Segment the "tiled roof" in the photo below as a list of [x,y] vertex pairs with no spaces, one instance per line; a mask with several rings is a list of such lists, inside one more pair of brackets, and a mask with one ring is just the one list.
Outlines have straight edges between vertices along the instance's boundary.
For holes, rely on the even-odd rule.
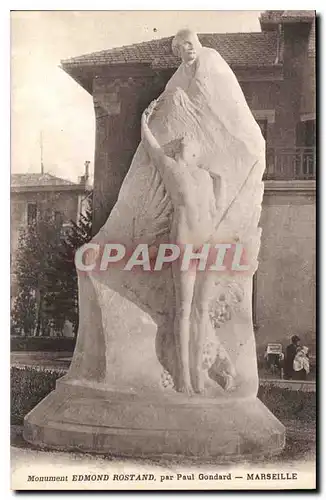
[[298,19],[296,20],[302,19],[306,20],[312,19],[314,18],[316,14],[314,10],[299,10],[295,11],[291,10],[287,10],[282,12],[282,18],[283,20]]
[[26,187],[49,186],[76,186],[77,184],[72,182],[68,180],[59,178],[47,173],[42,174],[40,173],[25,173],[21,174],[11,174],[11,187],[15,188],[18,187]]
[[284,10],[286,11],[278,10],[271,10],[263,12],[260,16],[260,20],[261,26],[263,31],[270,29],[274,30],[277,24],[283,24],[295,22],[307,22],[311,23],[311,29],[309,34],[308,45],[308,52],[309,56],[315,56],[315,28],[316,10]]
[[268,10],[263,12],[262,12],[260,16],[260,20],[266,22],[280,22],[282,14],[286,11],[278,10]]
[[298,21],[303,20],[309,20],[315,18],[315,11],[313,10],[269,10],[261,13],[260,19],[265,22],[270,22],[274,23],[285,22],[294,20]]
[[[274,64],[276,56],[276,32],[252,32],[250,33],[225,33],[203,34],[198,35],[201,42],[204,46],[215,48],[230,65],[239,66],[268,66]],[[175,68],[180,64],[180,60],[172,53],[171,47],[172,37],[169,37],[116,48],[109,49],[80,56],[67,60],[62,61],[63,69],[68,70],[78,67],[107,65],[134,64],[138,63],[151,65],[156,68]]]

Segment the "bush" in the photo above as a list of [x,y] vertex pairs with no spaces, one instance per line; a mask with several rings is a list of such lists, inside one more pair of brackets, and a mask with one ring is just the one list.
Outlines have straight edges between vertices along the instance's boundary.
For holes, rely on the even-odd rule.
[[24,416],[30,411],[55,388],[56,380],[61,377],[63,373],[52,371],[41,371],[31,368],[22,368],[11,367],[11,421],[12,425],[21,425],[23,422]]
[[298,420],[302,422],[315,422],[316,418],[316,392],[311,392],[295,391],[271,385],[259,386],[258,397],[279,420]]
[[73,352],[75,347],[76,342],[76,338],[60,337],[11,337],[11,351],[32,351],[55,352]]
[[[24,416],[30,411],[46,396],[55,388],[56,380],[64,374],[57,371],[42,371],[31,368],[19,368],[11,367],[11,416],[12,424],[19,425],[23,423]],[[314,423],[316,418],[316,395],[312,392],[293,391],[273,386],[260,386],[258,394],[259,399],[265,404],[276,417],[282,421],[295,420],[302,422],[309,422]]]

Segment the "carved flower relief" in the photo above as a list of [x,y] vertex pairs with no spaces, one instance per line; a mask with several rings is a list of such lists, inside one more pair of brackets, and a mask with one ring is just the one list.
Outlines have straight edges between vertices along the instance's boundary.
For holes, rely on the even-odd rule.
[[174,386],[175,388],[173,378],[169,372],[167,370],[163,369],[161,373],[161,383],[164,389],[165,388],[172,388],[173,390]]
[[216,290],[218,298],[212,301],[210,307],[209,315],[212,325],[214,329],[219,328],[226,322],[231,320],[232,316],[232,313],[243,299],[244,292],[242,287],[236,283],[230,283],[224,286],[218,284]]
[[215,364],[215,371],[221,375],[225,383],[236,378],[236,371],[226,350],[220,342],[217,330],[228,321],[232,320],[232,315],[242,301],[244,296],[243,288],[238,284],[233,282],[223,286],[218,283],[214,294],[216,298],[211,303],[209,314],[212,327],[211,336],[206,341],[203,351],[203,369],[209,370]]
[[[232,282],[227,284],[223,284],[217,283],[214,292],[214,300],[211,302],[209,314],[212,328],[207,330],[208,335],[203,348],[203,355],[202,368],[207,371],[215,364],[215,371],[219,372],[222,377],[226,380],[229,378],[234,379],[236,376],[236,371],[225,348],[221,344],[216,330],[228,321],[232,320],[232,315],[243,300],[244,294],[243,288],[238,283]],[[161,383],[164,388],[174,388],[174,384],[172,376],[165,370],[161,374]]]

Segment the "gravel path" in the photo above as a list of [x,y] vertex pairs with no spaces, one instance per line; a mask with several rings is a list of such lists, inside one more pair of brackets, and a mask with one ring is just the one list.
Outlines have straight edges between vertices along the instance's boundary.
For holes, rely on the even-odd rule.
[[[52,464],[52,457],[55,462],[60,463],[89,462],[100,463],[115,462],[117,459],[104,455],[84,453],[64,452],[38,449],[25,442],[22,436],[22,426],[11,426],[12,461],[17,462],[24,462],[32,460],[49,460]],[[282,453],[276,457],[270,458],[266,457],[263,461],[264,465],[277,463],[288,464],[293,464],[297,462],[314,462],[316,455],[315,445],[316,437],[316,429],[312,425],[299,423],[295,421],[282,422],[286,426],[287,432],[286,447]],[[162,466],[171,465],[171,460],[161,459],[150,460],[137,458],[132,463],[147,464]],[[255,458],[244,463],[249,464],[262,464],[262,458]],[[195,462],[190,459],[181,459],[182,465],[190,465]],[[118,457],[119,462],[130,463],[131,459]],[[205,460],[202,465],[217,464],[215,459],[210,462]],[[236,464],[239,460],[230,460],[230,464]],[[196,460],[196,466],[201,464]],[[178,460],[173,460],[174,463],[178,463]]]

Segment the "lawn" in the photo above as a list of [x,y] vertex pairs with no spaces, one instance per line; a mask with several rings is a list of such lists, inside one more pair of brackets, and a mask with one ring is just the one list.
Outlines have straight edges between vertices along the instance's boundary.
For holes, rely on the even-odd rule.
[[[278,456],[273,458],[273,463],[293,463],[297,461],[315,462],[316,447],[315,443],[316,425],[316,396],[314,392],[293,391],[274,386],[260,386],[258,396],[261,400],[286,427],[286,445],[284,449]],[[55,389],[56,380],[62,376],[62,372],[54,371],[44,371],[33,368],[19,368],[11,367],[11,404],[12,446],[22,450],[27,449],[34,450],[33,446],[25,442],[22,436],[22,427],[24,416],[35,406],[51,391]],[[258,463],[259,459],[252,459],[251,463]]]
[[[62,376],[62,372],[56,371],[45,371],[32,368],[21,368],[11,367],[11,422],[15,425],[22,425],[24,416],[31,410],[48,394],[55,389],[55,384],[57,379]],[[258,396],[261,400],[272,412],[280,421],[296,421],[303,424],[315,425],[316,415],[316,396],[314,392],[309,392],[293,391],[270,385],[271,386],[260,386]]]

